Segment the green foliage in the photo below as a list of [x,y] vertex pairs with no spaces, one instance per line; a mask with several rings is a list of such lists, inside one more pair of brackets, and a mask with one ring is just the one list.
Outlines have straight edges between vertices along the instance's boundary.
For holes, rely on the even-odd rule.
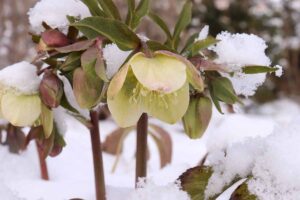
[[89,17],[73,24],[71,25],[74,26],[82,32],[87,38],[91,39],[95,38],[99,36],[103,36],[107,38],[118,45],[119,48],[123,50],[131,50],[137,48],[140,44],[140,40],[136,34],[128,28],[128,26],[121,22],[117,20],[100,17]]
[[274,68],[266,66],[246,66],[242,68],[243,73],[248,74],[266,73],[274,72],[278,70],[278,68],[274,67]]
[[191,200],[204,200],[205,198],[205,191],[208,184],[209,180],[213,173],[213,171],[211,167],[203,166],[197,166],[197,167],[189,169],[179,177],[179,180],[181,184],[183,190],[187,192],[191,198]]
[[230,200],[258,200],[258,198],[254,195],[250,193],[248,189],[247,182],[245,182],[239,186],[233,193],[230,198]]

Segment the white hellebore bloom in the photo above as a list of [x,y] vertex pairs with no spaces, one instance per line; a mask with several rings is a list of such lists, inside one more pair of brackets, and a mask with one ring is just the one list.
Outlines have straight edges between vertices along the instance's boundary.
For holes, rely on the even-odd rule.
[[0,71],[0,112],[3,118],[10,122],[12,124],[16,126],[29,126],[33,125],[36,120],[40,117],[42,108],[40,98],[38,94],[38,88],[40,83],[40,79],[36,73],[36,66],[33,65],[27,62],[23,61],[12,65],[5,68]]
[[218,34],[216,38],[219,42],[214,46],[209,48],[217,54],[216,62],[220,64],[225,65],[225,70],[233,74],[234,75],[224,74],[222,75],[228,77],[231,81],[235,90],[238,95],[250,96],[254,95],[257,88],[263,84],[266,78],[266,73],[250,74],[246,74],[242,73],[242,68],[245,66],[270,66],[271,62],[265,53],[267,46],[264,40],[256,35],[250,34],[231,34],[227,32],[223,32]]

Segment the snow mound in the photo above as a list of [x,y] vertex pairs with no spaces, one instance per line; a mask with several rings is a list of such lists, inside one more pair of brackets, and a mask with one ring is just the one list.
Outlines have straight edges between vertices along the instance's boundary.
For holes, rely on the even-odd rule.
[[58,28],[65,31],[69,23],[67,19],[67,15],[72,16],[78,17],[82,19],[83,18],[91,16],[91,15],[88,9],[81,1],[77,0],[39,0],[34,7],[30,9],[28,13],[29,17],[29,21],[32,28],[34,32],[39,33],[43,31],[44,29],[41,22],[46,22],[50,27],[54,28]]
[[106,62],[106,71],[108,78],[112,78],[113,76],[119,69],[125,61],[129,55],[130,55],[131,51],[123,51],[118,48],[116,44],[107,44],[103,49],[103,56]]
[[231,183],[236,177],[245,178],[251,174],[253,176],[248,183],[249,191],[257,196],[259,200],[296,200],[300,195],[300,160],[298,154],[300,150],[299,142],[300,140],[300,117],[298,119],[285,126],[277,127],[272,134],[264,138],[259,137],[234,144],[226,149],[226,151],[221,150],[217,150],[211,153],[208,157],[209,163],[213,167],[214,171],[206,190],[206,197],[209,197],[222,191],[222,188],[226,185]]
[[17,63],[16,63],[10,66],[8,66],[0,71],[0,85],[6,89],[14,89],[18,92],[22,93],[23,94],[28,94],[37,93],[41,79],[37,76],[37,70],[36,66],[33,65],[28,62],[24,61],[21,62]]
[[199,33],[198,38],[196,38],[196,42],[197,41],[203,40],[207,38],[209,33],[209,26],[207,25],[205,25],[201,30]]
[[264,40],[256,35],[243,33],[241,34],[231,34],[227,32],[223,32],[218,34],[216,38],[219,42],[214,46],[209,48],[217,54],[216,62],[225,65],[226,70],[234,73],[233,76],[224,73],[223,75],[227,77],[232,81],[234,88],[238,95],[250,96],[254,95],[257,88],[258,87],[263,84],[266,78],[266,73],[252,74],[243,74],[241,68],[247,66],[259,65],[264,66],[270,66],[271,62],[265,53],[267,46]]
[[179,184],[171,184],[164,186],[159,186],[155,184],[150,180],[147,180],[147,182],[143,179],[141,179],[138,185],[138,188],[130,194],[128,200],[169,200],[173,199],[180,200],[190,200],[190,198],[187,193],[181,190]]

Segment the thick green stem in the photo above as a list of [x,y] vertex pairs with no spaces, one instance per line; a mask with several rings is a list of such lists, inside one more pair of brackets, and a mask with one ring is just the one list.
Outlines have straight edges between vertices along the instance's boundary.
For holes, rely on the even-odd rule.
[[141,178],[146,177],[147,175],[147,146],[148,126],[148,117],[146,113],[144,113],[140,118],[137,124],[137,132],[136,159],[136,177],[135,182],[136,180],[136,185],[137,187],[138,179]]
[[90,111],[90,114],[92,126],[90,129],[91,142],[92,146],[93,157],[94,169],[95,182],[96,194],[96,200],[106,200],[105,184],[104,173],[103,160],[102,155],[101,144],[99,127],[99,123],[98,112],[96,111]]
[[38,144],[37,140],[36,142],[36,146],[38,154],[40,167],[41,177],[44,180],[48,181],[49,179],[49,177],[47,165],[45,158],[43,157],[43,153],[39,147]]

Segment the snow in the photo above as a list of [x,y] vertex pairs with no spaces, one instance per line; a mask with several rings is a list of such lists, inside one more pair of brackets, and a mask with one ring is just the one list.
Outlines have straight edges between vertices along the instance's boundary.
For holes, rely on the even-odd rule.
[[39,85],[41,80],[40,79],[37,75],[37,67],[25,61],[21,61],[23,62],[16,63],[12,65],[8,66],[0,71],[0,85],[2,85],[3,86],[5,90],[12,89],[16,90],[16,92],[24,94],[30,94],[37,93],[38,91]]
[[119,69],[125,61],[129,55],[130,55],[131,51],[123,51],[118,48],[116,44],[107,44],[103,49],[103,55],[106,62],[106,71],[108,78],[112,78],[113,76]]
[[159,200],[168,200],[172,199],[181,200],[190,200],[190,198],[187,193],[181,190],[180,191],[180,187],[179,183],[171,183],[165,186],[159,186],[154,183],[150,180],[146,181],[142,179],[138,184],[138,188],[130,194],[128,200],[154,200],[152,199]]
[[69,22],[67,19],[67,15],[81,18],[82,19],[91,15],[87,7],[79,0],[41,0],[36,3],[34,7],[30,9],[28,13],[29,17],[29,20],[31,27],[35,33],[41,33],[44,29],[41,22],[45,22],[52,28],[58,28],[66,32]]
[[[223,145],[214,145],[214,148],[211,148],[210,153],[207,159],[209,165],[213,167],[214,171],[206,190],[206,197],[218,194],[226,184],[231,184],[236,177],[245,178],[250,175],[253,176],[248,183],[250,192],[258,196],[258,200],[293,200],[300,196],[300,160],[297,155],[300,150],[299,142],[300,138],[299,132],[300,130],[300,120],[295,112],[280,112],[280,108],[278,114],[284,116],[289,122],[277,124],[280,120],[276,119],[276,115],[272,115],[274,120],[273,131],[262,129],[262,126],[255,122],[255,126],[259,126],[261,130],[269,134],[263,134],[247,136],[247,129],[252,129],[245,125],[245,119],[243,132],[239,137],[246,131],[246,136],[241,140],[234,138],[237,141],[231,141],[232,135],[225,136],[226,139],[220,139],[224,142],[218,142],[219,138],[211,137],[217,140],[217,144],[221,143]],[[285,106],[292,110],[293,103],[286,100],[281,100],[266,106],[270,107],[262,110],[269,110],[271,106],[275,110],[277,109],[276,105],[282,105],[278,108]],[[299,106],[296,106],[299,112]],[[232,133],[232,130],[227,131]],[[290,118],[287,116],[290,114]]]
[[[260,145],[256,146],[249,141],[260,141],[254,137],[268,138],[275,137],[270,135],[276,127],[276,122],[286,126],[300,114],[300,107],[294,101],[283,99],[251,110],[251,114],[231,114],[221,115],[214,109],[212,120],[203,139],[191,140],[183,134],[182,126],[178,124],[172,126],[161,123],[157,120],[151,119],[150,123],[158,124],[168,131],[174,143],[173,156],[171,164],[162,169],[159,168],[158,150],[153,140],[149,138],[150,159],[148,163],[148,178],[145,187],[134,192],[135,156],[135,144],[136,138],[133,132],[126,138],[123,151],[115,173],[110,172],[115,160],[115,156],[104,153],[105,177],[107,185],[108,200],[131,199],[129,200],[139,199],[140,195],[144,195],[145,199],[161,199],[165,198],[177,200],[180,195],[185,198],[184,194],[174,183],[185,170],[196,165],[206,153],[207,149],[211,152],[215,149],[229,149],[228,158],[220,151],[218,162],[223,162],[226,158],[225,170],[235,167],[237,162],[234,157],[244,157],[239,163],[241,167],[237,172],[242,176],[255,166],[248,167],[249,163],[253,160],[253,156],[248,156],[243,144],[248,145],[250,153],[261,150]],[[25,199],[32,200],[43,199],[43,200],[80,198],[90,200],[94,199],[93,171],[89,131],[82,125],[71,117],[67,117],[66,122],[68,129],[64,137],[67,145],[59,156],[54,158],[47,158],[50,178],[49,182],[40,180],[39,170],[35,144],[31,143],[26,151],[19,155],[9,154],[7,147],[0,147],[0,187],[0,196],[12,200]],[[111,119],[100,122],[101,141],[117,127]],[[229,189],[226,195],[217,200],[228,200],[231,193]],[[264,151],[267,158],[271,155],[268,151]],[[209,164],[215,163],[211,156]],[[227,176],[232,177],[233,173],[228,172]],[[287,162],[289,166],[294,166],[292,162]],[[285,141],[282,148],[287,147]],[[288,181],[293,177],[289,174]],[[293,136],[291,140],[299,139]],[[255,168],[260,169],[258,163]],[[179,195],[172,197],[173,193]],[[284,161],[280,157],[278,161]],[[295,178],[292,182],[299,179]]]
[[198,38],[195,40],[198,41],[206,39],[209,33],[209,26],[207,25],[205,25],[201,30],[199,33]]
[[279,69],[275,72],[275,74],[277,77],[281,77],[283,75],[284,71],[283,72],[283,67],[279,65],[277,65],[274,67]]
[[221,74],[227,77],[231,80],[235,90],[238,95],[243,95],[247,97],[254,95],[257,88],[264,83],[266,77],[266,73],[252,74],[246,74],[242,73],[242,67],[247,66],[259,65],[262,66],[270,66],[271,62],[265,53],[267,46],[263,39],[253,34],[231,34],[228,32],[222,32],[217,35],[216,39],[220,40],[216,45],[210,48],[213,51],[217,54],[217,58],[215,61],[220,64],[224,65],[225,70],[229,72],[234,72],[233,76],[225,73]]

